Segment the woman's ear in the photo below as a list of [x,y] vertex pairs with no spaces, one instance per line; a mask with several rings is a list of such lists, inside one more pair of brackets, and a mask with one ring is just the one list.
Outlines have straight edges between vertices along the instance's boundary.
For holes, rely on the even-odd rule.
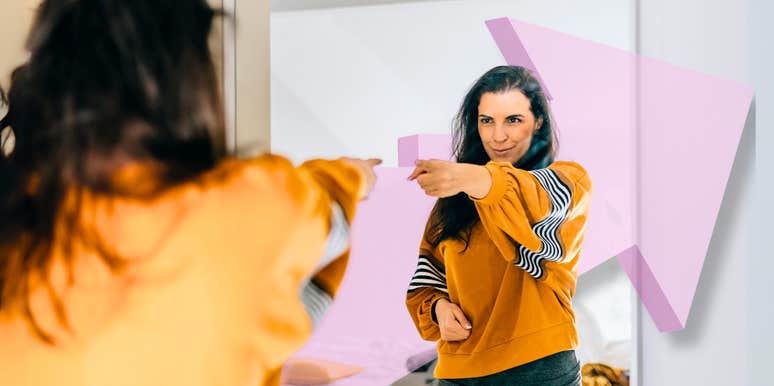
[[543,119],[544,118],[540,117],[536,119],[535,127],[533,131],[533,135],[537,134],[537,133],[540,129],[542,126],[543,122]]

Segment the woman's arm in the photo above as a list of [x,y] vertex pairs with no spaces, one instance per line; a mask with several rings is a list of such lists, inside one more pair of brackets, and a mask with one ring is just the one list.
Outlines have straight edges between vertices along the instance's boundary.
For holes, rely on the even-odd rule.
[[484,197],[489,191],[492,184],[492,178],[485,166],[440,160],[417,160],[415,169],[409,177],[408,180],[416,180],[423,189],[429,195],[441,198],[456,195],[462,191],[472,197]]
[[509,163],[490,162],[484,166],[464,164],[438,160],[417,161],[417,167],[408,179],[416,180],[427,194],[438,197],[449,197],[464,191],[473,200],[485,231],[506,260],[523,269],[536,279],[544,280],[558,291],[566,292],[567,284],[574,276],[588,215],[591,187],[591,182],[587,173],[579,164],[572,162],[556,162],[547,168],[529,171],[515,168]]

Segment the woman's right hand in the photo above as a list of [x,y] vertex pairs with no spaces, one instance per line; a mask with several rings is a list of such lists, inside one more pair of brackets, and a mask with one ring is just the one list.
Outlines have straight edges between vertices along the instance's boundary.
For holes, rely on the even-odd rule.
[[445,299],[440,299],[435,304],[435,311],[439,326],[442,341],[459,341],[467,339],[470,335],[472,326],[459,306]]
[[361,200],[367,198],[367,197],[373,189],[376,182],[376,175],[374,169],[374,167],[382,163],[382,159],[366,159],[350,158],[344,157],[342,160],[352,166],[360,170],[364,178],[364,181],[358,198]]

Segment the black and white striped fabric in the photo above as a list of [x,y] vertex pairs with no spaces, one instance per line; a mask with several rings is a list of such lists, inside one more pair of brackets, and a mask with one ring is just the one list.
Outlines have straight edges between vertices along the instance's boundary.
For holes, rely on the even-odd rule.
[[[350,228],[343,210],[335,201],[331,206],[331,218],[330,229],[324,253],[318,264],[317,269],[312,275],[313,276],[323,268],[342,255],[349,247],[349,240]],[[314,325],[316,326],[329,306],[332,302],[332,298],[328,293],[309,279],[302,287],[300,295],[301,300]]]
[[333,202],[331,206],[331,219],[330,230],[324,254],[318,265],[318,269],[321,269],[340,256],[349,248],[349,242],[350,228],[343,210],[338,203]]
[[445,272],[434,265],[432,261],[427,256],[420,255],[418,264],[414,275],[409,284],[408,293],[426,287],[431,287],[448,294]]
[[308,281],[303,287],[301,293],[301,300],[314,326],[318,324],[326,311],[333,301],[332,297],[321,288],[311,281]]
[[548,194],[551,205],[551,209],[547,217],[531,226],[534,232],[542,242],[542,246],[539,251],[533,252],[519,244],[518,251],[520,258],[515,265],[529,273],[532,277],[539,278],[543,276],[543,261],[560,261],[564,254],[563,248],[559,239],[558,230],[568,216],[572,198],[572,192],[559,178],[555,171],[548,168],[530,171],[537,179],[543,188]]

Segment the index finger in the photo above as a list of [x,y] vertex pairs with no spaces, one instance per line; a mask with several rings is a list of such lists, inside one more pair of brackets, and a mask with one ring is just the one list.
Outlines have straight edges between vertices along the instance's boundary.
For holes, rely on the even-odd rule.
[[375,158],[371,158],[364,161],[371,167],[373,167],[381,164],[382,163],[382,159]]
[[416,167],[408,177],[407,179],[409,180],[413,180],[425,172],[422,168]]
[[430,172],[425,161],[421,160],[416,160],[415,163],[415,168],[408,178],[408,180],[414,180],[420,175],[426,172]]

